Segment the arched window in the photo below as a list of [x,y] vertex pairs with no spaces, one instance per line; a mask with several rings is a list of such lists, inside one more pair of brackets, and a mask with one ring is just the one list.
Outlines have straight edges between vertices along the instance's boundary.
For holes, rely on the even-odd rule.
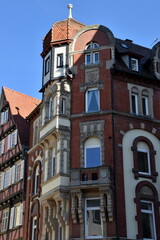
[[39,166],[37,166],[35,171],[34,182],[34,194],[38,193],[39,179]]
[[137,209],[137,214],[136,218],[138,227],[138,230],[137,239],[142,239],[153,240],[160,239],[159,237],[160,235],[160,231],[158,227],[156,228],[158,225],[160,219],[159,218],[158,210],[159,208],[158,197],[157,192],[155,188],[151,183],[144,181],[138,184],[136,188],[136,196],[135,201]]
[[93,42],[89,43],[86,47],[86,51],[90,51],[86,53],[85,56],[85,65],[96,64],[100,63],[99,62],[99,52],[97,52],[97,50],[99,47],[98,43]]
[[40,196],[41,186],[41,162],[38,160],[37,160],[34,165],[33,167],[33,171],[32,184],[32,199],[37,196]]
[[156,176],[159,174],[156,172],[155,165],[155,155],[156,153],[154,149],[153,145],[150,140],[144,137],[137,137],[133,142],[132,150],[133,152],[133,159],[134,167],[132,170],[136,179],[138,179],[140,177],[146,178],[150,178],[155,182],[156,180]]
[[39,226],[40,210],[40,205],[38,199],[35,199],[32,204],[30,210],[30,226],[29,235],[31,240],[36,240],[40,238],[38,238],[39,230]]
[[96,167],[101,165],[101,143],[99,139],[95,137],[92,137],[88,139],[85,142],[85,167],[87,168]]

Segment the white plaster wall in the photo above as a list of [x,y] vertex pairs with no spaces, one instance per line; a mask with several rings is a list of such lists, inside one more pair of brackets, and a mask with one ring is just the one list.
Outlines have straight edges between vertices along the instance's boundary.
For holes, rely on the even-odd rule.
[[139,178],[138,180],[134,179],[134,175],[132,171],[133,165],[133,153],[131,149],[131,147],[133,144],[134,139],[138,137],[139,136],[143,136],[149,139],[152,143],[156,152],[155,159],[156,171],[160,173],[160,143],[158,139],[152,134],[144,130],[136,129],[138,130],[131,130],[126,133],[123,138],[123,156],[124,176],[125,194],[126,214],[127,234],[127,238],[132,239],[136,239],[137,229],[137,222],[135,219],[136,214],[137,216],[136,209],[136,205],[134,202],[136,185],[141,181],[148,181],[152,183],[157,189],[159,198],[160,200],[160,176],[157,177],[157,182],[153,184],[152,180],[151,180],[144,178]]
[[[54,55],[54,77],[58,77],[63,76],[65,75],[66,63],[66,46],[61,46],[63,47],[58,47],[53,50],[55,50]],[[63,68],[57,68],[57,54],[63,54]]]

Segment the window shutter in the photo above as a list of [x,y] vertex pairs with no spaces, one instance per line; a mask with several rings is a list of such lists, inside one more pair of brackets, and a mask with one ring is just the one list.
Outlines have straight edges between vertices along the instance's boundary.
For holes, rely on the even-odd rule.
[[14,164],[11,169],[11,183],[12,185],[15,181],[15,172],[16,166]]
[[5,112],[5,122],[9,121],[8,120],[8,114],[9,116],[8,112],[8,108]]
[[4,189],[3,188],[4,178],[4,173],[3,171],[0,175],[0,190]]
[[1,112],[1,126],[3,124],[4,120],[4,112]]
[[9,172],[8,175],[8,179],[9,177],[8,182],[8,186],[12,185],[11,184],[11,167],[8,171]]
[[17,128],[14,133],[15,134],[14,139],[14,147],[17,143]]
[[19,225],[22,225],[23,221],[23,203],[21,203],[20,206],[20,220]]
[[11,210],[10,214],[10,218],[9,229],[13,228],[14,214],[14,209],[16,208],[12,207]]
[[10,149],[11,136],[11,134],[9,134],[8,137],[8,149]]
[[2,141],[2,153],[4,153],[5,140],[4,138]]
[[20,205],[16,207],[16,214],[15,225],[18,226],[20,225]]
[[24,175],[24,160],[22,160],[21,163],[21,168],[20,179],[23,179]]

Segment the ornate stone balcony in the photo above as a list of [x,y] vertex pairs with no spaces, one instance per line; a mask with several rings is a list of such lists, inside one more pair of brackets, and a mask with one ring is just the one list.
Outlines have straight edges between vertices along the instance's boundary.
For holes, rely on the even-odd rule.
[[71,172],[71,180],[70,185],[71,187],[78,186],[85,186],[83,187],[90,185],[99,185],[110,184],[111,182],[110,175],[110,168],[106,166],[99,166],[101,167],[89,168],[81,168],[72,169]]

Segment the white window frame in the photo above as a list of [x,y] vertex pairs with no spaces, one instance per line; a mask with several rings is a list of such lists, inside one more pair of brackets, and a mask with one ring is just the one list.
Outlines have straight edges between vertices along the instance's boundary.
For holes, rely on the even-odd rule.
[[[92,55],[93,59],[92,59],[94,64],[98,64],[99,62],[99,52],[93,52],[93,57]],[[96,54],[98,56],[98,60],[96,60]]]
[[[100,111],[100,93],[98,88],[90,88],[86,91],[85,96],[86,104],[85,108],[86,106],[86,112],[88,113],[92,112],[96,112]],[[98,95],[97,97],[97,101],[98,109],[93,111],[89,111],[89,98],[88,100],[89,96],[89,92],[93,92],[91,91],[97,91]]]
[[[149,100],[148,96],[146,96],[142,94],[142,114],[145,116],[149,115]],[[144,114],[143,102],[143,98],[144,100],[145,108],[146,114]]]
[[136,93],[131,92],[131,105],[132,107],[133,101],[132,97],[134,97],[135,111],[134,113],[133,111],[133,106],[132,109],[132,113],[134,114],[138,114],[139,113],[138,104],[138,94]]
[[103,238],[103,231],[102,216],[101,219],[101,229],[102,235],[97,236],[93,237],[95,236],[88,236],[88,226],[87,222],[88,224],[87,217],[87,210],[99,210],[101,215],[100,206],[100,205],[96,207],[87,207],[87,200],[99,200],[100,202],[100,198],[86,198],[85,201],[85,238],[88,239],[98,239],[96,238],[100,239]]
[[131,70],[135,71],[139,71],[138,63],[138,59],[134,58],[131,58]]
[[[87,52],[85,55],[85,65],[98,64],[99,64],[99,52],[95,51],[95,50],[99,48],[99,44],[95,43],[96,42],[92,42],[88,44],[85,49],[88,51],[89,51],[91,52]],[[96,60],[96,55],[98,56],[98,60]],[[90,61],[88,61],[88,56],[90,57]]]
[[3,212],[2,220],[1,231],[4,232],[8,229],[9,215],[9,209],[5,210]]
[[32,233],[31,240],[34,240],[35,239],[35,235],[37,231],[37,216],[34,216],[32,219]]
[[45,64],[44,69],[45,75],[47,75],[50,71],[50,56],[46,58],[48,59],[45,60],[44,66]]
[[[143,240],[156,240],[156,233],[155,220],[154,207],[153,202],[145,200],[141,200],[141,202],[147,203],[150,204],[152,209],[150,210],[142,209],[141,207],[141,213],[145,213],[150,214],[152,215],[153,227],[152,232],[153,230],[154,238],[143,238]],[[143,226],[142,227],[143,229]]]
[[57,56],[57,68],[63,68],[63,61],[64,63],[63,57],[64,59],[63,53],[58,53]]
[[61,105],[61,110],[62,114],[66,114],[66,98],[63,98],[62,96]]
[[[139,174],[150,175],[151,175],[151,171],[150,160],[150,155],[148,150],[146,149],[139,148],[138,147],[137,152],[142,152],[147,153],[147,158],[148,168],[148,172],[140,172],[139,170]],[[139,158],[138,161],[139,163]]]
[[87,167],[87,149],[90,149],[99,148],[100,154],[100,165],[96,166],[95,167],[101,166],[102,165],[101,156],[101,146],[99,145],[94,145],[90,146],[85,146],[85,168],[90,168],[92,167]]

